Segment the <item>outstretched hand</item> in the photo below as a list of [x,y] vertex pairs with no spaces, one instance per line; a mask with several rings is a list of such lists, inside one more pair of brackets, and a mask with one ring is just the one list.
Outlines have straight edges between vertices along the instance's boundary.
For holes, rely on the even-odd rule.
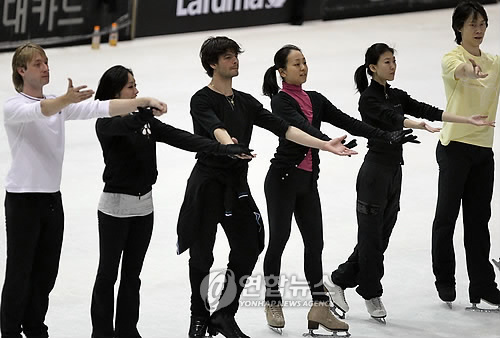
[[484,78],[485,78],[489,75],[487,73],[483,73],[481,68],[480,66],[476,64],[475,60],[471,59],[468,60],[471,62],[473,70],[473,77],[477,79]]
[[232,146],[236,145],[240,147],[240,151],[236,151],[239,149],[236,147],[228,147],[228,156],[235,158],[246,160],[250,160],[257,156],[255,155],[257,154],[252,154],[253,150],[249,149],[245,146],[241,145],[240,146],[238,141],[235,137],[231,137],[232,142],[233,140],[233,145],[229,144],[226,146]]
[[88,86],[84,85],[76,87],[73,87],[73,83],[71,78],[68,78],[68,87],[67,91],[65,95],[67,99],[70,103],[77,103],[85,100],[91,97],[94,93],[94,91],[90,89],[84,90]]
[[438,132],[442,129],[441,128],[435,127],[433,127],[425,122],[426,121],[422,121],[418,123],[419,126],[417,128],[425,130],[429,132],[434,133]]
[[474,115],[469,118],[469,123],[474,125],[477,126],[486,126],[495,127],[495,121],[489,121],[487,115]]
[[340,156],[349,156],[358,154],[357,152],[350,149],[342,144],[342,140],[343,142],[347,136],[348,135],[346,135],[332,139],[324,144],[324,146],[320,149],[322,150],[330,152]]
[[389,144],[403,144],[408,142],[413,143],[420,143],[419,139],[418,141],[416,135],[410,134],[414,131],[411,129],[404,129],[406,130],[401,130],[389,132],[388,131],[384,138]]

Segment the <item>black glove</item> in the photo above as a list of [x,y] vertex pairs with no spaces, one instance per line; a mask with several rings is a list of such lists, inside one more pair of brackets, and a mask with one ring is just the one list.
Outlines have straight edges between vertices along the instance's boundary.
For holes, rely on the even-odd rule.
[[357,142],[356,139],[354,139],[350,141],[346,144],[344,138],[341,143],[346,147],[350,149],[351,149],[357,146]]
[[227,155],[231,157],[232,158],[236,158],[235,155],[238,155],[243,154],[251,156],[253,154],[251,154],[253,150],[242,144],[228,144],[226,145],[220,144],[218,154],[223,155]]
[[385,132],[383,136],[383,138],[387,143],[392,144],[403,144],[408,142],[413,143],[420,143],[419,139],[418,141],[416,135],[412,135],[413,130],[411,129],[407,129],[405,130],[401,130],[389,132]]
[[150,107],[138,107],[138,113],[141,119],[147,122],[148,121],[154,118],[153,111],[154,110]]

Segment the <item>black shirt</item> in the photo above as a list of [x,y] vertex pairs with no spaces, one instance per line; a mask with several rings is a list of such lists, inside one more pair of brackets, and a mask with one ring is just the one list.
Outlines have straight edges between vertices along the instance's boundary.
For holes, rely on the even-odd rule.
[[[411,98],[405,91],[392,87],[387,83],[385,87],[372,79],[370,86],[361,94],[359,101],[359,111],[363,121],[373,126],[386,131],[394,131],[403,129],[404,115],[406,114],[432,121],[442,120],[442,116],[443,110]],[[403,164],[402,145],[386,143],[378,139],[368,139],[368,145],[369,151],[365,158],[369,160],[387,164]]]
[[[346,131],[353,135],[369,138],[374,137],[380,137],[381,131],[344,113],[332,104],[328,99],[318,92],[312,91],[306,91],[312,103],[313,117],[311,124],[295,99],[287,93],[281,91],[273,97],[271,103],[273,113],[282,118],[294,126],[302,130],[311,135],[324,140],[329,140],[331,139],[320,131],[321,122],[326,122],[330,124]],[[303,146],[287,140],[281,137],[274,158],[270,161],[275,165],[281,167],[298,166],[307,154],[309,147]],[[318,149],[311,149],[312,153],[313,167],[313,172],[319,173],[319,160]]]
[[[194,94],[190,103],[194,129],[194,133],[203,136],[214,139],[214,131],[219,128],[225,129],[231,137],[235,137],[239,143],[249,146],[254,125],[261,127],[270,131],[280,137],[285,137],[289,124],[281,119],[276,117],[263,107],[261,103],[249,94],[242,92],[233,89],[234,99],[234,108],[227,97],[222,94],[216,92],[207,87],[204,87]],[[219,168],[229,168],[247,162],[206,153],[198,153],[197,156],[199,162],[210,167]]]
[[121,193],[139,196],[150,191],[157,178],[156,142],[162,142],[187,151],[198,151],[217,152],[220,148],[220,143],[173,127],[158,120],[150,112],[146,114],[136,113],[126,116],[117,116],[110,118],[99,118],[96,122],[96,131],[103,153],[105,168],[103,174],[104,192]]

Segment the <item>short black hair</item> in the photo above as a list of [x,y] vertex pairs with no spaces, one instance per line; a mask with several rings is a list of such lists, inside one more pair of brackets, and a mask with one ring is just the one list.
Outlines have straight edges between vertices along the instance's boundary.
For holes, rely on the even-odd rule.
[[95,96],[95,100],[108,100],[117,98],[121,90],[127,85],[128,81],[128,75],[129,73],[133,76],[132,70],[121,65],[117,65],[108,69],[102,76],[99,83]]
[[227,37],[223,36],[218,36],[214,37],[210,37],[204,41],[201,47],[200,52],[200,56],[202,64],[207,73],[209,77],[213,77],[213,68],[209,65],[218,63],[219,57],[229,51],[233,52],[238,55],[243,52],[240,46],[233,40]]
[[452,28],[455,34],[455,42],[460,45],[462,41],[462,35],[460,31],[463,27],[467,19],[472,15],[474,20],[478,19],[477,18],[478,14],[482,16],[485,21],[487,28],[488,24],[488,19],[487,14],[483,6],[479,3],[475,1],[463,1],[457,5],[453,13],[452,20]]

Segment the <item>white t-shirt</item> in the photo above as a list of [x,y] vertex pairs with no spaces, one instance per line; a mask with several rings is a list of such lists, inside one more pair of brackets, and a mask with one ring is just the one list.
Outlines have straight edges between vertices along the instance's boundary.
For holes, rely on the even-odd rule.
[[[109,101],[88,100],[78,103],[69,105],[56,114],[49,117],[44,116],[41,111],[40,98],[35,98],[19,92],[17,95],[7,100],[4,105],[4,123],[11,151],[11,157],[12,161],[10,169],[5,180],[5,187],[8,192],[45,192],[50,193],[59,191],[60,187],[65,143],[65,120],[89,119],[101,117],[109,117]],[[48,99],[56,97],[51,95],[45,97]]]

